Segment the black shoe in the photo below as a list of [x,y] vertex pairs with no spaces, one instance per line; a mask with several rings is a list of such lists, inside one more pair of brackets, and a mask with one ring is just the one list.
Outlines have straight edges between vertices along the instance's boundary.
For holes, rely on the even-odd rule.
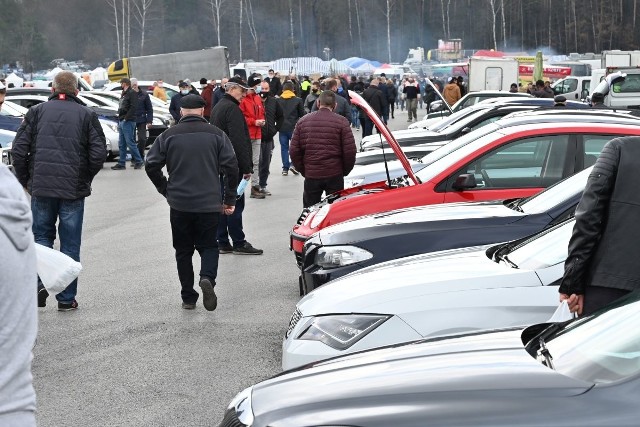
[[226,254],[233,253],[234,249],[233,248],[230,244],[219,245],[219,253],[222,254]]
[[234,254],[251,255],[259,255],[263,254],[263,250],[255,248],[249,243],[245,242],[243,246],[233,248],[233,252]]
[[113,166],[110,168],[113,170],[124,170],[126,169],[126,165],[123,165],[117,164]]
[[43,288],[38,289],[38,307],[46,307],[46,300],[49,295],[48,291],[43,287]]
[[282,172],[282,176],[288,176],[288,170],[283,170]]
[[292,165],[289,170],[295,175],[299,175],[299,173]]
[[134,165],[134,169],[143,169],[144,165],[145,164],[141,162],[141,163],[136,164]]
[[70,311],[78,309],[78,304],[75,298],[72,302],[68,303],[58,302],[58,311]]
[[202,277],[199,282],[199,286],[201,287],[203,295],[203,305],[207,311],[214,311],[217,306],[217,297],[215,293],[213,284],[210,279],[206,277]]
[[194,303],[189,303],[183,302],[182,304],[182,308],[186,310],[193,310],[196,308],[196,304]]

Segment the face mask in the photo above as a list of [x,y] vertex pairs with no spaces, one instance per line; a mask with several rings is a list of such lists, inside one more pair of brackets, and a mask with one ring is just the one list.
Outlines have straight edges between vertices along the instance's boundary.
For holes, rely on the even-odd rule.
[[267,92],[262,92],[258,95],[260,95],[260,97],[264,99],[267,98],[268,94]]
[[189,90],[182,90],[179,92],[183,95],[187,95],[189,94]]
[[260,94],[262,90],[262,87],[260,86],[256,86],[254,89],[254,90],[256,94]]

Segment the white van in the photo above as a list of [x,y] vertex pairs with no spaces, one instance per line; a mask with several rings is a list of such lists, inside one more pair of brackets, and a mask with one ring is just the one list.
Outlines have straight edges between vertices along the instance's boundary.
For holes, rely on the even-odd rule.
[[555,95],[564,95],[567,100],[575,101],[578,100],[583,100],[587,98],[590,92],[591,76],[570,76],[556,82],[551,85]]
[[630,68],[620,68],[618,72],[609,74],[606,78],[601,81],[594,91],[605,95],[604,105],[613,108],[640,109],[640,69],[635,67]]

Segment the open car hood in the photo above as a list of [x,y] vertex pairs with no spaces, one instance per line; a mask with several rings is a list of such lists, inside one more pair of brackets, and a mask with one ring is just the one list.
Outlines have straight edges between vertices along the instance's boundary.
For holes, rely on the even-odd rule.
[[389,145],[394,152],[404,168],[409,178],[415,184],[420,183],[415,175],[408,159],[386,125],[382,121],[375,111],[372,108],[362,97],[362,96],[353,91],[349,91],[349,95],[351,100],[351,103],[361,108],[373,122],[374,124],[387,141]]

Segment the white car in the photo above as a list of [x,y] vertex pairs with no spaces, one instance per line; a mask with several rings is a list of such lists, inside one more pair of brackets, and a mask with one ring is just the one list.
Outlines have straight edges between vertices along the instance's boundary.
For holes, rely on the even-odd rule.
[[571,219],[531,237],[498,245],[457,249],[418,255],[394,260],[368,267],[333,281],[311,292],[298,303],[283,341],[282,367],[286,370],[316,361],[359,351],[423,338],[454,334],[471,331],[542,323],[550,318],[558,306],[558,284],[563,275],[568,243],[575,222]]

